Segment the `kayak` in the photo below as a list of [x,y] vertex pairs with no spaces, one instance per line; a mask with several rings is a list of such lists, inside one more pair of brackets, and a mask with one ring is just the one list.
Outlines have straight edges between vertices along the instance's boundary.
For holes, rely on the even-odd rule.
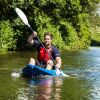
[[41,68],[41,67],[29,64],[24,68],[22,70],[22,74],[25,76],[31,77],[34,76],[42,76],[47,75],[54,76],[63,76],[65,74],[61,71],[62,72],[58,75],[56,69],[48,70],[44,68]]

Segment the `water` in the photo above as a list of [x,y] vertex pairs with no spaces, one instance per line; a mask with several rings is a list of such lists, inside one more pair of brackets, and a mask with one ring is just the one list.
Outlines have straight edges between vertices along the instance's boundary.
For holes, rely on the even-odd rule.
[[7,54],[0,54],[0,100],[100,100],[100,48],[98,47],[92,47],[87,50],[75,51],[71,52],[62,52],[61,55],[63,63],[62,68],[64,72],[70,76],[69,78],[55,77],[48,77],[34,78],[30,78],[16,77],[16,78],[11,76],[12,72],[16,71],[19,72],[28,62],[31,55],[36,56],[34,53],[30,52],[10,52]]

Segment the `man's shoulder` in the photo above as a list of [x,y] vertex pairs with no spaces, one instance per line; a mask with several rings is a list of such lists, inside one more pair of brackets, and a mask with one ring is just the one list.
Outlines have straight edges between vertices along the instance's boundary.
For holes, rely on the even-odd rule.
[[52,45],[51,49],[52,47],[52,51],[57,52],[59,52],[59,50],[56,46]]
[[59,49],[54,45],[52,45],[51,48],[54,49]]
[[60,57],[60,53],[58,48],[57,47],[53,45],[52,48],[52,50],[54,57]]

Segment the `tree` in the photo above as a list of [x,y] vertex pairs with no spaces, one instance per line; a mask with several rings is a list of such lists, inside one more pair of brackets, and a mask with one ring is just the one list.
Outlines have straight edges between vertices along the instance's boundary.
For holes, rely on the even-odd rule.
[[[90,17],[91,13],[96,7],[96,5],[100,0],[33,0],[7,0],[5,1],[1,0],[0,3],[2,6],[0,10],[1,16],[0,21],[5,20],[9,20],[14,32],[14,40],[18,39],[17,40],[16,43],[17,45],[18,43],[17,48],[25,48],[28,46],[26,40],[28,35],[31,33],[29,29],[21,23],[21,21],[16,14],[14,9],[17,7],[18,7],[22,10],[23,10],[27,17],[28,17],[29,21],[30,24],[35,31],[37,31],[40,38],[41,39],[43,38],[44,32],[46,32],[48,31],[53,33],[55,39],[54,40],[54,44],[58,46],[61,49],[76,49],[85,48],[89,45],[90,45],[91,38],[90,23]],[[30,32],[25,32],[28,31]],[[19,44],[20,42],[20,46]]]

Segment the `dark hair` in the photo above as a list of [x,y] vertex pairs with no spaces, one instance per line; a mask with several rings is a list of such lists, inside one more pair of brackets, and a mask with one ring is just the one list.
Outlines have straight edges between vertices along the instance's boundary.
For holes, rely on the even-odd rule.
[[53,35],[49,32],[48,32],[44,34],[44,37],[48,35],[49,37],[50,35],[51,39],[53,39]]

